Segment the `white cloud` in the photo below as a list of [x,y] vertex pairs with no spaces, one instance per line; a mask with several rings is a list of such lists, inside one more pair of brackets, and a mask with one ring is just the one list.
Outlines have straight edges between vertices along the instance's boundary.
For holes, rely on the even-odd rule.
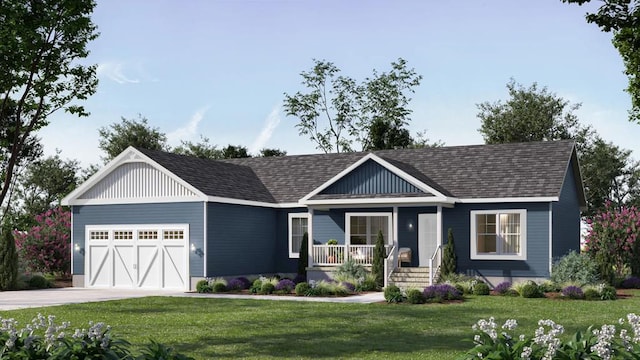
[[172,145],[178,145],[182,141],[186,141],[193,140],[196,138],[198,126],[201,121],[204,117],[205,113],[208,111],[209,107],[207,106],[196,111],[191,117],[189,121],[186,125],[171,132],[167,134],[168,143]]
[[262,130],[253,143],[249,149],[249,153],[255,154],[259,152],[265,146],[272,136],[281,119],[280,115],[281,105],[276,105],[269,114],[266,118],[264,126]]
[[130,78],[124,74],[124,63],[118,62],[105,62],[98,64],[96,71],[98,77],[106,77],[120,84],[133,83],[140,83],[140,80],[136,78]]

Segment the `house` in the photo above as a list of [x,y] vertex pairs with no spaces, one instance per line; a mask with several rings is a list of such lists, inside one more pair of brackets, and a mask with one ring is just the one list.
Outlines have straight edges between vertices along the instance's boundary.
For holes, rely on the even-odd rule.
[[[196,282],[206,277],[296,273],[300,246],[304,232],[309,233],[309,278],[323,278],[348,258],[365,265],[370,265],[377,233],[381,230],[387,243],[388,257],[384,266],[388,276],[407,268],[437,269],[449,227],[454,232],[459,271],[482,277],[494,284],[504,280],[549,278],[552,260],[579,248],[581,208],[586,204],[575,146],[571,140],[542,142],[390,150],[367,152],[221,160],[208,160],[157,151],[128,148],[65,198],[62,203],[72,207],[72,270],[74,286],[101,287],[193,289]],[[337,239],[337,245],[327,245],[330,239]]]

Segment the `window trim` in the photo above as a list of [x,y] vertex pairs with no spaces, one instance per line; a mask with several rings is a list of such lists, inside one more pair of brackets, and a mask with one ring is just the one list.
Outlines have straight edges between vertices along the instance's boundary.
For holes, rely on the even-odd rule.
[[[471,260],[527,260],[527,209],[498,209],[496,210],[474,210],[470,211],[470,256]],[[477,215],[488,215],[486,214],[496,215],[496,235],[500,236],[499,232],[500,226],[499,222],[500,214],[520,214],[520,237],[520,254],[482,254],[477,252],[477,227],[476,221]]]
[[[350,239],[351,235],[351,224],[350,217],[369,217],[384,216],[388,217],[388,230],[389,234],[385,240],[386,245],[393,244],[393,212],[346,212],[345,215],[345,235],[344,244],[351,245]],[[369,221],[367,224],[367,229],[369,226]],[[366,230],[369,231],[369,229]]]
[[293,249],[292,244],[293,238],[292,226],[292,222],[294,218],[303,218],[307,219],[308,224],[307,225],[307,230],[309,227],[310,217],[309,213],[288,213],[288,240],[289,258],[299,258],[299,249]]

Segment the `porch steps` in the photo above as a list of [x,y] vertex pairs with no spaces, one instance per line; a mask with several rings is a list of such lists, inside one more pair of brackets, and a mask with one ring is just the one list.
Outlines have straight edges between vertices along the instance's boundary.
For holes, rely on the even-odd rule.
[[414,288],[423,289],[429,285],[429,280],[430,268],[426,267],[406,267],[404,268],[396,268],[393,272],[390,277],[390,284],[394,284],[399,287],[405,289],[410,288]]

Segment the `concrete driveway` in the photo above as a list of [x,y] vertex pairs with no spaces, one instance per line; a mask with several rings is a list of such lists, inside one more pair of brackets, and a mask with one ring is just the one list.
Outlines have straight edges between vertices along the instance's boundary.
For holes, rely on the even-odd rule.
[[99,289],[72,287],[59,288],[39,290],[19,291],[8,291],[0,292],[0,311],[81,303],[114,300],[152,296],[195,297],[205,298],[248,299],[280,301],[301,301],[347,303],[371,303],[384,301],[383,293],[368,293],[346,297],[302,297],[267,295],[214,294],[205,294],[189,293],[181,291],[153,290],[113,289]]

